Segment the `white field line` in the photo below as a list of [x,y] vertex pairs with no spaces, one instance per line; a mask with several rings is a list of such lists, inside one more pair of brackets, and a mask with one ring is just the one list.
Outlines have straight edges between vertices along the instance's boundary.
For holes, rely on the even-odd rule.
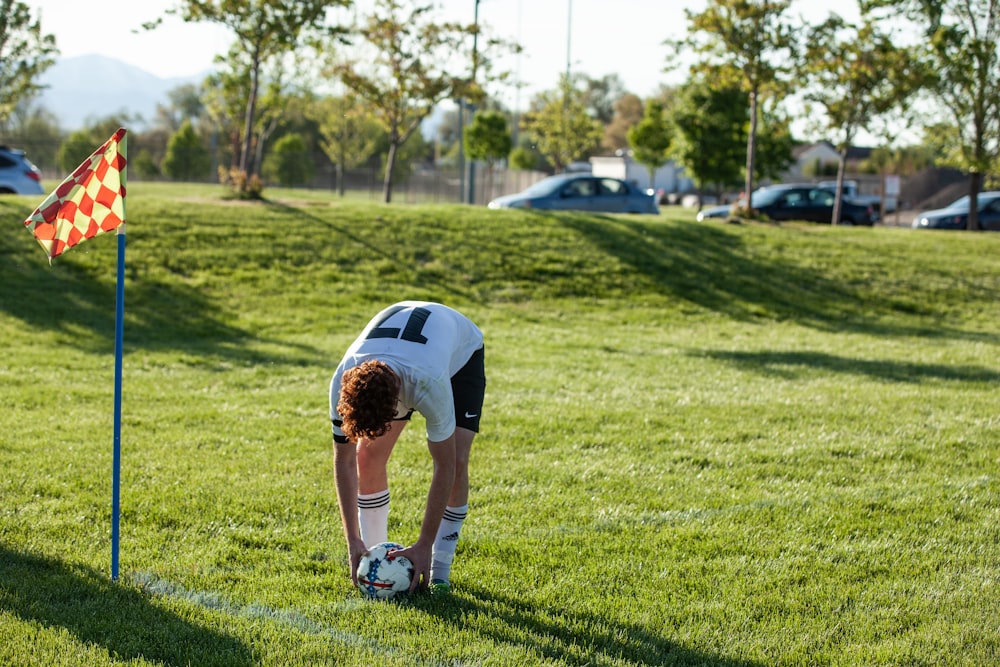
[[[178,599],[208,609],[225,613],[237,617],[274,622],[311,635],[326,636],[336,642],[349,646],[362,648],[377,654],[400,657],[401,651],[377,641],[315,621],[297,610],[277,609],[254,603],[244,605],[230,601],[216,592],[191,591],[178,584],[161,579],[152,573],[140,572],[128,574],[128,579],[149,595]],[[343,601],[334,607],[335,611],[342,612],[353,611],[370,602],[360,599]]]

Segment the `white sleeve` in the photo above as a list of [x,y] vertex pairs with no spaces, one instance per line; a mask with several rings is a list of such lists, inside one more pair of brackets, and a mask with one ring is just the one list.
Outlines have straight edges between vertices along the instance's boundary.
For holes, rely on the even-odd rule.
[[428,441],[439,442],[445,440],[453,434],[456,428],[456,422],[454,410],[454,401],[450,379],[445,377],[437,380],[429,387],[427,393],[420,397],[415,408],[425,417]]

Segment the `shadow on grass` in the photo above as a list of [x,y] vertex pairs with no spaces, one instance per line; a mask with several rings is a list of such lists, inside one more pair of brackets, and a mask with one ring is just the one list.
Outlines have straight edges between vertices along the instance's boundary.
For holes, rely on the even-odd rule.
[[647,628],[624,624],[609,624],[608,619],[569,608],[561,609],[540,608],[536,605],[492,592],[463,585],[462,596],[450,596],[445,600],[435,596],[420,596],[409,604],[437,618],[490,638],[494,643],[516,645],[531,653],[569,665],[592,665],[617,660],[640,665],[673,666],[758,667],[756,663],[730,659],[686,648],[667,639],[665,629],[663,636],[652,634]]
[[975,366],[962,366],[909,362],[864,360],[817,352],[785,352],[775,351],[753,352],[739,352],[719,350],[696,350],[688,352],[689,356],[710,358],[730,362],[742,367],[759,373],[791,378],[798,376],[804,370],[821,369],[838,373],[865,376],[889,382],[920,383],[932,381],[975,382],[994,385],[1000,381],[1000,373],[991,369]]
[[[402,252],[393,252],[388,249],[402,247],[391,243],[375,244],[359,235],[351,229],[310,213],[307,209],[275,201],[267,201],[267,207],[290,214],[300,219],[307,220],[334,233],[339,242],[347,242],[364,249],[371,256],[391,261],[395,266],[408,267],[415,273],[411,287],[427,288],[432,287],[442,293],[472,301],[477,300],[477,296],[470,290],[461,288],[458,284],[425,271],[420,271],[418,265]],[[379,223],[382,219],[382,215],[376,215],[374,220]]]
[[142,660],[170,666],[199,665],[248,665],[254,663],[252,651],[238,639],[195,624],[191,621],[157,607],[148,598],[132,588],[112,582],[108,576],[80,566],[71,566],[53,559],[27,554],[0,545],[0,609],[24,621],[54,628],[64,628],[82,644],[102,647],[117,660]]
[[761,317],[790,320],[822,330],[859,332],[893,336],[954,337],[984,340],[989,337],[938,324],[909,326],[899,321],[906,316],[934,317],[935,313],[926,310],[915,301],[862,292],[841,280],[825,275],[822,269],[783,259],[779,255],[759,256],[746,246],[744,237],[723,226],[707,224],[679,224],[673,225],[607,216],[576,216],[560,217],[561,223],[575,230],[598,247],[650,279],[663,295],[741,320],[753,320]]
[[[79,261],[69,256],[57,258],[50,266],[28,231],[22,231],[23,236],[0,236],[0,310],[36,329],[56,332],[72,338],[75,347],[96,354],[112,352],[114,348],[117,262],[115,238],[100,238],[89,242],[98,246],[91,253],[100,256],[99,273],[92,260]],[[227,313],[198,290],[179,281],[168,283],[152,279],[127,263],[128,283],[125,292],[125,353],[137,348],[149,350],[180,350],[239,363],[313,363],[322,355],[314,349],[281,342],[287,353],[269,354],[247,348],[248,341],[267,342],[251,332],[226,323]],[[10,215],[11,206],[0,203],[0,216]]]

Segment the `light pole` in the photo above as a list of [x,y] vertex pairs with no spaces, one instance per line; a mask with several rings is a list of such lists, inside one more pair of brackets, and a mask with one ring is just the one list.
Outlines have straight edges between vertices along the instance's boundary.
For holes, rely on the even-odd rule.
[[566,74],[567,82],[569,81],[571,73],[571,42],[572,20],[572,0],[568,0],[567,29],[567,39],[566,62]]
[[[471,204],[475,204],[475,160],[471,159],[465,162],[466,176],[463,182],[467,185],[466,199],[466,203]],[[472,81],[475,85],[477,75],[478,57],[477,45],[478,43],[478,11],[480,0],[474,0],[474,28],[472,58]],[[471,121],[476,111],[476,106],[470,103],[467,107],[470,113],[469,117]],[[464,126],[463,124],[461,140],[464,147]]]

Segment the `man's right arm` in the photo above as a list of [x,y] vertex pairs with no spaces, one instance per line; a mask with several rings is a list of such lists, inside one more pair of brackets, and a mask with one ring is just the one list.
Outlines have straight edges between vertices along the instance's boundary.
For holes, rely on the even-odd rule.
[[333,442],[335,483],[342,524],[349,554],[350,575],[353,583],[357,585],[357,568],[361,558],[367,551],[361,536],[357,510],[358,479],[357,474],[357,458],[356,445],[350,442],[344,443]]

